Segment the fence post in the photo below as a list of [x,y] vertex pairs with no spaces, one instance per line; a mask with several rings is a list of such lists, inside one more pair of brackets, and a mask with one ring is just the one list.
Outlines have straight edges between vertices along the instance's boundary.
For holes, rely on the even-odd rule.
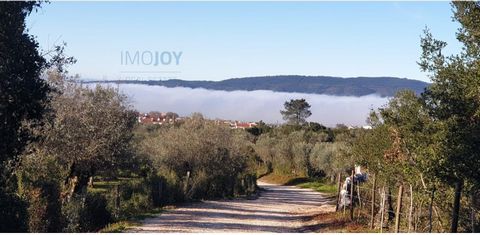
[[337,175],[338,179],[337,178],[338,183],[337,192],[337,198],[336,209],[334,210],[338,211],[339,207],[340,200],[341,200],[340,196],[341,188],[341,173],[340,171]]
[[429,209],[429,233],[433,232],[432,231],[433,225],[432,221],[433,211],[433,205],[435,190],[436,190],[435,187],[434,187],[431,192],[431,195]]
[[380,233],[383,233],[383,228],[384,220],[385,212],[384,214],[385,208],[385,196],[386,198],[385,191],[385,187],[382,187],[382,195],[381,210],[380,227]]
[[395,223],[395,233],[399,233],[400,221],[401,216],[400,215],[402,203],[403,189],[403,185],[400,185],[398,191],[399,189],[398,194],[397,203]]
[[471,207],[471,219],[472,233],[476,233],[476,217],[475,212],[476,200],[475,196],[476,192],[475,188],[472,188],[471,193],[470,191]]
[[351,177],[351,181],[350,190],[351,188],[350,197],[350,220],[353,221],[354,215],[354,196],[353,198],[354,190],[354,170],[352,170]]
[[412,224],[413,208],[413,187],[410,183],[410,205],[408,219],[408,232],[411,232]]
[[363,208],[363,206],[361,200],[361,196],[360,192],[361,194],[360,190],[361,190],[359,186],[359,184],[358,182],[356,186],[357,192],[357,197],[359,204],[360,210],[358,210],[359,214]]
[[115,185],[115,211],[116,217],[118,217],[120,212],[120,192],[119,185]]
[[188,191],[189,180],[190,176],[190,171],[187,171],[185,183],[184,188],[184,194],[186,195]]
[[376,176],[374,172],[373,176],[373,180],[372,195],[371,199],[372,203],[371,208],[371,223],[370,228],[372,229],[374,228],[375,212],[375,204],[376,180]]

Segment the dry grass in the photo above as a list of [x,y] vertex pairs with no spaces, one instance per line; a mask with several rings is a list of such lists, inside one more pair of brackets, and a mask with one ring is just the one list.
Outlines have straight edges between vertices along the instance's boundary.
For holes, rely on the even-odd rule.
[[337,185],[326,182],[324,179],[315,179],[304,177],[285,175],[269,174],[259,179],[259,180],[267,183],[280,185],[291,186],[296,186],[302,188],[309,188],[314,190],[318,192],[325,193],[331,195],[335,195],[337,190]]
[[360,213],[355,213],[355,217],[353,221],[350,221],[348,210],[344,215],[342,211],[338,212],[335,212],[320,214],[307,219],[308,221],[313,222],[313,225],[309,226],[303,228],[301,232],[321,232],[344,233],[376,233],[379,231],[370,229],[368,225],[369,218],[367,214],[362,212]]
[[291,185],[292,182],[295,181],[303,180],[304,183],[307,178],[303,177],[288,175],[284,175],[272,174],[274,173],[263,176],[259,180],[261,181],[272,184],[283,185]]

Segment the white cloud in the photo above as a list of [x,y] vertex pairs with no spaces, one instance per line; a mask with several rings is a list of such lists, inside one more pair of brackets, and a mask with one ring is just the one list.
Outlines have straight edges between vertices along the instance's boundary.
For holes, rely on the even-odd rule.
[[123,84],[119,86],[120,90],[126,94],[131,98],[133,106],[140,112],[157,111],[170,111],[175,112],[182,116],[187,116],[194,112],[199,112],[209,118],[216,118],[247,121],[257,121],[262,120],[268,123],[283,122],[280,112],[285,101],[296,98],[305,98],[311,106],[312,116],[307,120],[318,122],[328,126],[333,126],[338,123],[343,123],[349,125],[364,125],[367,115],[371,108],[377,108],[386,103],[388,99],[373,95],[358,97],[336,96],[298,93],[291,93],[267,91],[263,90],[255,91],[218,91],[202,89],[196,89],[177,87],[179,88],[170,88],[159,86],[151,86],[141,85]]

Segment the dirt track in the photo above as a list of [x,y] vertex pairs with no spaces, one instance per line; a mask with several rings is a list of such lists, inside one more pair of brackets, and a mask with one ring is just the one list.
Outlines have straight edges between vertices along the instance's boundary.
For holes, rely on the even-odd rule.
[[196,203],[192,203],[163,213],[157,217],[144,220],[142,226],[132,228],[129,232],[294,232],[305,231],[305,227],[312,224],[305,219],[317,214],[334,210],[334,206],[328,203],[329,201],[323,194],[307,189],[301,189],[296,187],[275,185],[259,182],[259,186],[263,189],[259,198],[255,200],[240,199],[215,201],[207,201]]

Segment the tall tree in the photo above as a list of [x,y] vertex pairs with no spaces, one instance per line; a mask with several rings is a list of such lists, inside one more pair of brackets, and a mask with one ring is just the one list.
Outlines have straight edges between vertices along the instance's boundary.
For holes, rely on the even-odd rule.
[[291,99],[291,100],[284,103],[284,108],[286,109],[280,111],[283,116],[283,119],[287,121],[290,124],[300,125],[305,123],[307,118],[312,114],[310,110],[310,106],[311,107],[305,99]]
[[63,82],[61,76],[54,87],[61,92],[52,98],[52,108],[55,112],[55,116],[51,122],[44,130],[45,137],[41,145],[47,153],[55,157],[61,165],[67,167],[67,172],[64,196],[66,200],[75,194],[83,195],[91,178],[99,171],[118,166],[125,158],[129,158],[131,153],[131,141],[136,120],[133,112],[130,108],[125,96],[116,89],[109,87],[102,87],[98,85],[94,88],[83,87],[78,84],[67,80]]
[[25,230],[25,218],[22,212],[23,204],[14,193],[15,187],[12,175],[12,169],[18,161],[18,157],[28,142],[34,138],[33,134],[29,131],[29,127],[41,124],[41,120],[48,97],[49,88],[47,84],[40,76],[46,64],[46,60],[41,56],[38,50],[38,44],[34,38],[27,33],[25,18],[41,4],[35,1],[0,2],[0,209],[0,231],[7,232]]
[[[47,84],[40,76],[46,64],[46,60],[41,56],[38,50],[38,45],[33,36],[27,34],[25,19],[35,8],[39,7],[39,3],[35,2],[0,2],[0,167],[4,170],[9,161],[15,159],[23,149],[28,140],[32,137],[27,128],[21,124],[28,120],[32,125],[37,123],[32,121],[41,119],[48,96],[49,88]],[[1,184],[5,183],[2,177]]]
[[453,2],[454,18],[461,26],[457,33],[457,38],[463,45],[462,51],[458,55],[446,56],[442,53],[447,43],[433,38],[428,29],[421,41],[423,53],[419,63],[423,71],[428,71],[433,82],[423,94],[430,114],[436,122],[436,127],[439,133],[438,142],[443,143],[437,147],[436,162],[432,170],[442,180],[455,186],[455,195],[451,226],[451,232],[457,232],[461,195],[463,186],[467,182],[475,185],[479,185],[480,173],[480,153],[477,146],[480,141],[480,98],[479,94],[480,84],[480,2]]

